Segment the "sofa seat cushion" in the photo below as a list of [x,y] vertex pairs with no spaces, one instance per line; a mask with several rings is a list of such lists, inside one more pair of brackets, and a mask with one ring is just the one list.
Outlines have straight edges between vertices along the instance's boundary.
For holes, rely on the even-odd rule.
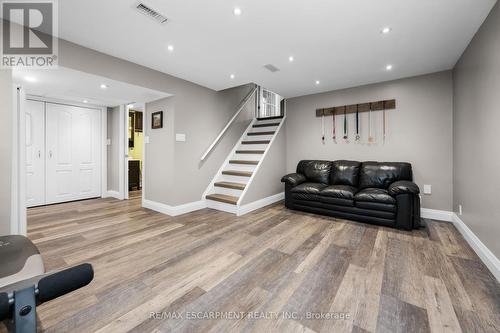
[[320,183],[316,183],[306,182],[292,188],[291,191],[293,193],[301,193],[314,194],[319,195],[321,191],[322,190],[328,186]]
[[396,205],[396,200],[389,194],[387,190],[376,188],[367,188],[362,190],[355,194],[354,198],[356,202],[367,202],[385,204],[389,204]]
[[321,195],[323,196],[336,198],[343,199],[348,199],[353,200],[355,195],[358,190],[355,187],[346,185],[331,185],[321,190]]
[[354,207],[354,196],[357,191],[357,189],[351,186],[343,185],[331,185],[321,190],[320,197],[321,202],[329,204]]
[[320,201],[320,194],[321,190],[328,186],[320,183],[314,183],[306,182],[294,187],[291,189],[292,197],[297,200]]

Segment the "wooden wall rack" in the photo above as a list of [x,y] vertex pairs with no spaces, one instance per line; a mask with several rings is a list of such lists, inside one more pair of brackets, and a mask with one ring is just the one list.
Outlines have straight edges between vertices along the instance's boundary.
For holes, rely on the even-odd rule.
[[316,117],[326,116],[330,116],[334,114],[344,114],[344,110],[348,114],[359,112],[367,112],[371,110],[374,111],[387,110],[396,109],[396,102],[395,98],[390,100],[384,100],[375,102],[346,105],[326,108],[316,109]]

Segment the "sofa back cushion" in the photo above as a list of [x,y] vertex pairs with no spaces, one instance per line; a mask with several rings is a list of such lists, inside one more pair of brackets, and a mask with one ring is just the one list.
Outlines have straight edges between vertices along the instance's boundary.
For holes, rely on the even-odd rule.
[[329,184],[329,179],[331,170],[332,162],[328,161],[310,160],[306,160],[304,161],[300,161],[297,167],[297,173],[300,173],[306,176],[308,182],[321,183],[325,184]]
[[396,181],[405,180],[412,181],[412,171],[411,164],[402,162],[364,162],[361,166],[360,175],[359,188],[378,188],[387,189],[389,185]]
[[330,176],[330,184],[335,185],[346,185],[350,186],[357,187],[359,182],[359,175],[361,163],[356,161],[339,160],[332,163],[332,170]]

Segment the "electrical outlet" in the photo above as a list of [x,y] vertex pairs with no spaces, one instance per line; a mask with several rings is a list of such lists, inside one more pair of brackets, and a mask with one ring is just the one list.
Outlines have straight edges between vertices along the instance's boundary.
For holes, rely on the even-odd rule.
[[462,209],[462,205],[460,205],[462,204],[458,205],[459,215],[461,216],[463,213]]
[[430,185],[424,185],[424,194],[429,195],[433,194],[432,193],[432,186]]
[[108,146],[111,145],[111,139],[108,138],[106,141],[106,143]]

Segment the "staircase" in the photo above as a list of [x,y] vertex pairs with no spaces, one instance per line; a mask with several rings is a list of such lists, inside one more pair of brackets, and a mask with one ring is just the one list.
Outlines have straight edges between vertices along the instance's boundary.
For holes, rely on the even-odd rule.
[[207,207],[238,214],[239,203],[250,185],[254,175],[257,171],[281,126],[284,119],[281,115],[280,117],[265,118],[258,118],[254,119],[232,151],[208,188],[205,196]]

